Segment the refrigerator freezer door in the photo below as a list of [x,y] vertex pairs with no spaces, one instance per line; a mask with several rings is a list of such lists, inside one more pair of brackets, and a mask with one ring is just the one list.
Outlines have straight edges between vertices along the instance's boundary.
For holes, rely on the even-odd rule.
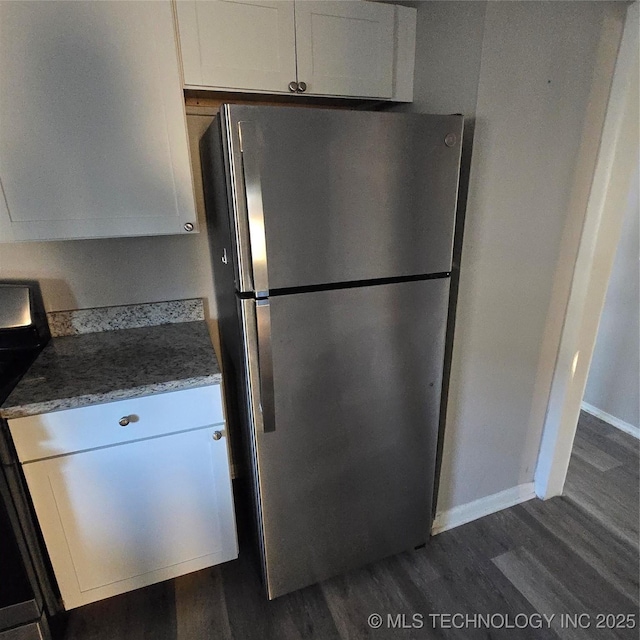
[[241,262],[251,263],[252,251],[254,284],[244,277],[240,290],[250,292],[263,287],[265,255],[269,290],[433,273],[450,271],[455,218],[463,117],[236,105],[223,106],[224,129],[233,197],[232,223],[240,245]]
[[[352,568],[422,544],[429,535],[440,400],[449,279],[443,278],[272,297],[269,302],[276,430],[264,431],[260,417],[259,379],[253,380],[253,442],[259,476],[260,509],[268,595],[273,598]],[[255,363],[259,349],[254,315],[249,324],[247,351],[250,369],[258,376]],[[255,313],[255,301],[243,300],[244,315]]]

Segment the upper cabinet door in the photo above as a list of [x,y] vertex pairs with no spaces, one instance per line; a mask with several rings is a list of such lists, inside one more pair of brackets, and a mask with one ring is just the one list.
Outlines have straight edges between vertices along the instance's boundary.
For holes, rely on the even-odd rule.
[[0,2],[0,199],[0,241],[106,237],[184,233],[196,229],[195,207],[176,39],[171,2],[84,2]]
[[185,86],[279,93],[289,93],[288,85],[296,80],[294,5],[292,1],[238,0],[178,0],[176,4]]
[[345,2],[298,0],[296,4],[296,36],[298,81],[306,83],[306,94],[390,98],[393,94],[394,48],[394,32],[395,10],[393,6],[369,2]]

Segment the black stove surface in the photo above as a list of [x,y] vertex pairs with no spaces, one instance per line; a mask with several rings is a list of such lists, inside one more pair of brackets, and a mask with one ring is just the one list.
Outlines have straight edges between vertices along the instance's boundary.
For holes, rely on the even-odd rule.
[[18,382],[26,372],[41,350],[41,348],[22,350],[18,349],[7,351],[0,351],[0,407]]

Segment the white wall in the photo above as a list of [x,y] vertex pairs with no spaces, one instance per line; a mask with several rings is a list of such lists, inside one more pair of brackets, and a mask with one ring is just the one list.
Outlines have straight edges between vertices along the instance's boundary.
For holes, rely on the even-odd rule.
[[[572,201],[563,239],[548,316],[547,328],[541,355],[556,354],[552,383],[543,406],[545,422],[534,479],[536,495],[546,499],[562,494],[567,473],[588,372],[623,219],[633,173],[638,167],[639,115],[638,2],[630,6],[624,17],[624,32],[619,39],[622,24],[616,14],[606,20],[600,50],[600,73],[595,75],[587,113],[587,133],[583,138]],[[611,78],[603,71],[605,67],[611,69]]]
[[460,283],[438,507],[438,512],[446,512],[532,482],[543,426],[545,405],[554,368],[557,345],[543,354],[542,347],[550,321],[550,306],[556,272],[565,257],[559,254],[574,188],[583,136],[599,135],[587,118],[592,83],[599,73],[611,73],[611,69],[598,70],[600,42],[607,18],[616,17],[621,25],[624,7],[615,3],[528,2],[419,2],[415,93],[416,101],[409,109],[444,113],[461,112],[476,119],[460,277]]
[[638,184],[638,172],[629,195],[620,238],[598,331],[597,339],[583,401],[604,412],[635,427],[640,427],[640,273],[639,269],[640,249],[640,214]]

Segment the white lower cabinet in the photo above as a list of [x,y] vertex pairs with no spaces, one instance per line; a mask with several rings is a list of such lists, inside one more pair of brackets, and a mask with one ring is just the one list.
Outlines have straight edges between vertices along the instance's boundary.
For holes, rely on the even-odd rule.
[[[238,553],[226,436],[223,423],[59,456],[27,463],[23,467],[36,512],[66,608],[72,608],[236,558]],[[90,425],[96,429],[114,429],[113,425]],[[157,397],[175,396],[178,402],[181,391]]]

